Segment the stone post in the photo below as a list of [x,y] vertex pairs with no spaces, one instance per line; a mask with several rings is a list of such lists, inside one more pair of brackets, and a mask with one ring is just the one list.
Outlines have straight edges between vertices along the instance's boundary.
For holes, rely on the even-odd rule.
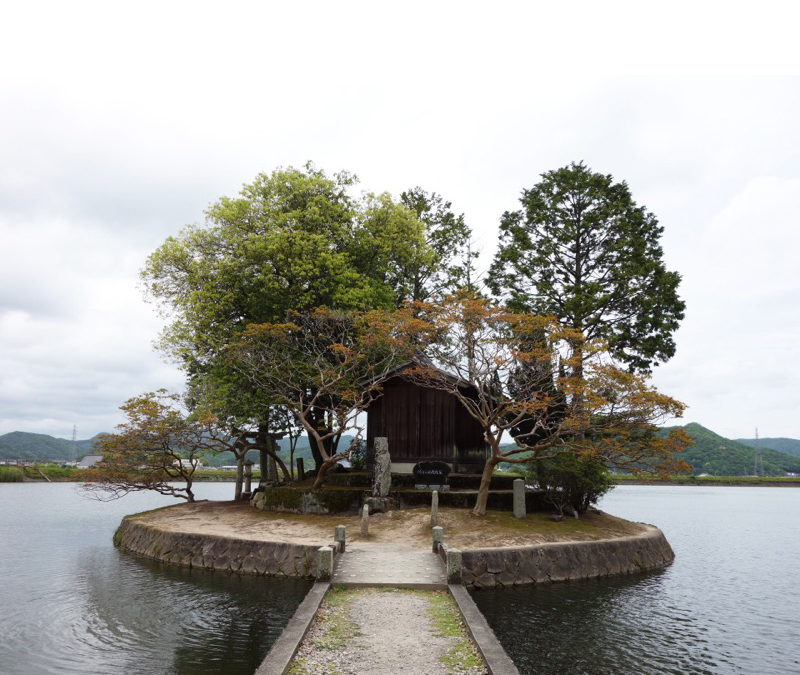
[[369,507],[366,503],[363,507],[362,512],[361,528],[360,532],[362,537],[368,537],[369,533]]
[[258,450],[259,454],[260,486],[266,486],[268,483],[268,478],[267,453],[266,448],[261,444]]
[[301,456],[296,459],[297,472],[296,476],[297,480],[302,480],[304,476],[304,460]]
[[458,549],[448,548],[446,555],[446,567],[447,583],[462,584],[462,552]]
[[318,550],[317,581],[329,581],[331,578],[333,570],[333,548],[329,546],[322,546]]
[[335,528],[335,532],[334,539],[338,546],[340,553],[344,553],[346,545],[346,527],[343,525],[337,525]]
[[431,521],[431,527],[434,527],[438,525],[438,508],[439,496],[438,491],[434,490],[432,493]]
[[443,542],[443,528],[440,526],[436,526],[432,528],[432,549],[434,553],[438,553],[439,547]]
[[244,492],[251,493],[252,473],[253,462],[250,460],[246,460],[244,464],[245,468],[245,472],[244,476],[245,480]]
[[278,484],[278,473],[277,464],[275,460],[274,456],[270,455],[267,462],[269,479],[270,484]]
[[388,442],[388,438],[384,437],[377,437],[374,441],[374,453],[372,497],[385,498],[388,496],[391,485],[391,460],[389,455]]
[[524,518],[526,514],[525,487],[525,483],[523,479],[515,479],[513,482],[513,513],[515,518]]

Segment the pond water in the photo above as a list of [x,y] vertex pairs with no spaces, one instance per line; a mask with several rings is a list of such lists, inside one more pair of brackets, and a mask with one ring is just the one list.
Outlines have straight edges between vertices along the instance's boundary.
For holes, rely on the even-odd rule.
[[[312,584],[299,580],[279,580],[174,568],[117,551],[112,544],[112,535],[124,515],[178,502],[174,499],[147,493],[132,494],[116,502],[103,503],[83,497],[74,484],[0,484],[0,671],[3,675],[57,673],[125,674],[148,673],[252,675]],[[203,483],[198,485],[198,498],[231,499],[232,483]]]
[[[600,507],[612,514],[661,526],[677,555],[675,563],[663,571],[610,580],[477,592],[473,596],[522,673],[587,674],[705,673],[800,674],[800,488],[769,488],[620,486],[605,497]],[[13,675],[40,673],[252,674],[309,588],[311,583],[185,570],[151,562],[113,549],[111,538],[123,515],[178,502],[152,494],[131,495],[116,502],[102,503],[82,497],[74,484],[0,484],[0,674]],[[230,483],[202,483],[199,498],[229,499],[234,488]]]
[[658,486],[618,486],[599,504],[604,511],[632,520],[656,524],[664,531],[676,554],[676,561],[665,570],[617,579],[473,592],[473,597],[522,673],[549,674],[746,673],[756,675],[800,672],[800,488]]

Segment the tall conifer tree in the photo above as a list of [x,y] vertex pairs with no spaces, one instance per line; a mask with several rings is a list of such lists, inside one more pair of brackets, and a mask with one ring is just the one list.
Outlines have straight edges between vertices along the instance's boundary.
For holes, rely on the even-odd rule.
[[601,338],[607,341],[611,355],[632,371],[644,372],[674,356],[675,344],[672,335],[683,319],[685,305],[677,293],[680,275],[665,268],[660,240],[663,230],[654,215],[635,203],[626,182],[614,182],[612,176],[593,172],[582,163],[574,164],[544,173],[540,182],[522,193],[520,210],[504,212],[501,220],[499,248],[490,270],[488,285],[515,310],[555,316],[564,324],[582,331],[586,339]]

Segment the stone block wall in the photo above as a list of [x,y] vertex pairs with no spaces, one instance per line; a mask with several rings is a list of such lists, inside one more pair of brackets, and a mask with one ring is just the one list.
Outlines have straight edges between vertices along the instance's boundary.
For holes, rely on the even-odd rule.
[[114,542],[117,547],[157,560],[186,567],[269,576],[285,576],[309,578],[316,578],[319,546],[237,539],[214,536],[165,531],[139,523],[130,518],[123,521],[114,536]]
[[510,548],[493,548],[464,550],[462,554],[463,567],[462,576],[464,585],[479,588],[488,588],[572,580],[577,580],[627,574],[664,567],[674,561],[674,553],[663,534],[658,528],[651,527],[640,535],[608,540],[544,544],[533,546]]

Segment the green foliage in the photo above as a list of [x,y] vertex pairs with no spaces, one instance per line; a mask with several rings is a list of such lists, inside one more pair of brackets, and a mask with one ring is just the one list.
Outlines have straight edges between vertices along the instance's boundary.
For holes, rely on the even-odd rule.
[[142,274],[151,296],[173,314],[174,320],[166,332],[161,347],[185,365],[208,362],[245,324],[281,321],[288,310],[304,311],[317,307],[347,309],[393,308],[400,280],[395,272],[426,251],[423,227],[413,213],[386,195],[368,195],[357,201],[347,194],[357,180],[345,171],[331,177],[309,164],[302,170],[287,168],[260,175],[235,198],[224,197],[207,211],[205,225],[187,227],[178,237],[171,237],[151,255]]
[[425,238],[428,250],[417,256],[405,266],[400,277],[401,283],[398,288],[398,305],[407,300],[424,301],[443,298],[446,294],[471,284],[472,263],[478,254],[471,251],[470,244],[471,231],[465,222],[463,214],[456,216],[451,209],[451,204],[434,192],[429,193],[418,186],[401,194],[401,203],[414,213],[424,226]]
[[22,482],[24,479],[24,473],[21,468],[13,466],[0,466],[0,482]]
[[[357,199],[350,194],[358,180],[346,171],[331,176],[309,164],[301,169],[290,167],[259,175],[234,198],[224,197],[207,210],[205,224],[185,228],[179,236],[167,239],[149,258],[141,275],[149,294],[172,320],[161,336],[161,350],[181,364],[187,373],[191,393],[196,401],[231,426],[255,425],[272,432],[285,431],[292,422],[271,395],[271,390],[258,387],[223,358],[226,345],[235,342],[248,325],[285,321],[288,311],[305,312],[320,307],[341,310],[391,309],[405,294],[408,270],[429,265],[435,254],[425,238],[425,227],[414,212],[386,194],[366,194]],[[314,446],[313,453],[318,465],[323,460]],[[329,454],[335,438],[325,439]]]
[[565,506],[570,506],[579,513],[583,513],[612,488],[605,462],[589,457],[581,457],[571,453],[564,453],[552,458],[531,462],[529,473],[535,477],[540,488],[544,490],[548,500],[562,513]]
[[500,227],[500,246],[491,267],[488,283],[494,292],[505,297],[511,309],[555,316],[564,324],[582,331],[587,339],[602,338],[607,341],[612,355],[633,370],[645,371],[673,356],[676,346],[671,336],[683,318],[685,306],[676,293],[681,276],[664,268],[659,240],[663,231],[654,215],[636,205],[625,182],[614,183],[612,176],[594,173],[581,163],[543,173],[541,181],[522,194],[520,210],[503,213]]
[[349,457],[351,464],[352,471],[365,471],[367,467],[367,452],[366,441],[359,439],[354,445]]
[[[754,449],[735,441],[727,439],[696,423],[690,423],[681,428],[696,442],[681,454],[681,458],[691,465],[693,474],[707,473],[718,476],[745,476],[754,474]],[[761,455],[764,474],[770,476],[781,476],[788,472],[800,474],[800,458],[762,447]]]

